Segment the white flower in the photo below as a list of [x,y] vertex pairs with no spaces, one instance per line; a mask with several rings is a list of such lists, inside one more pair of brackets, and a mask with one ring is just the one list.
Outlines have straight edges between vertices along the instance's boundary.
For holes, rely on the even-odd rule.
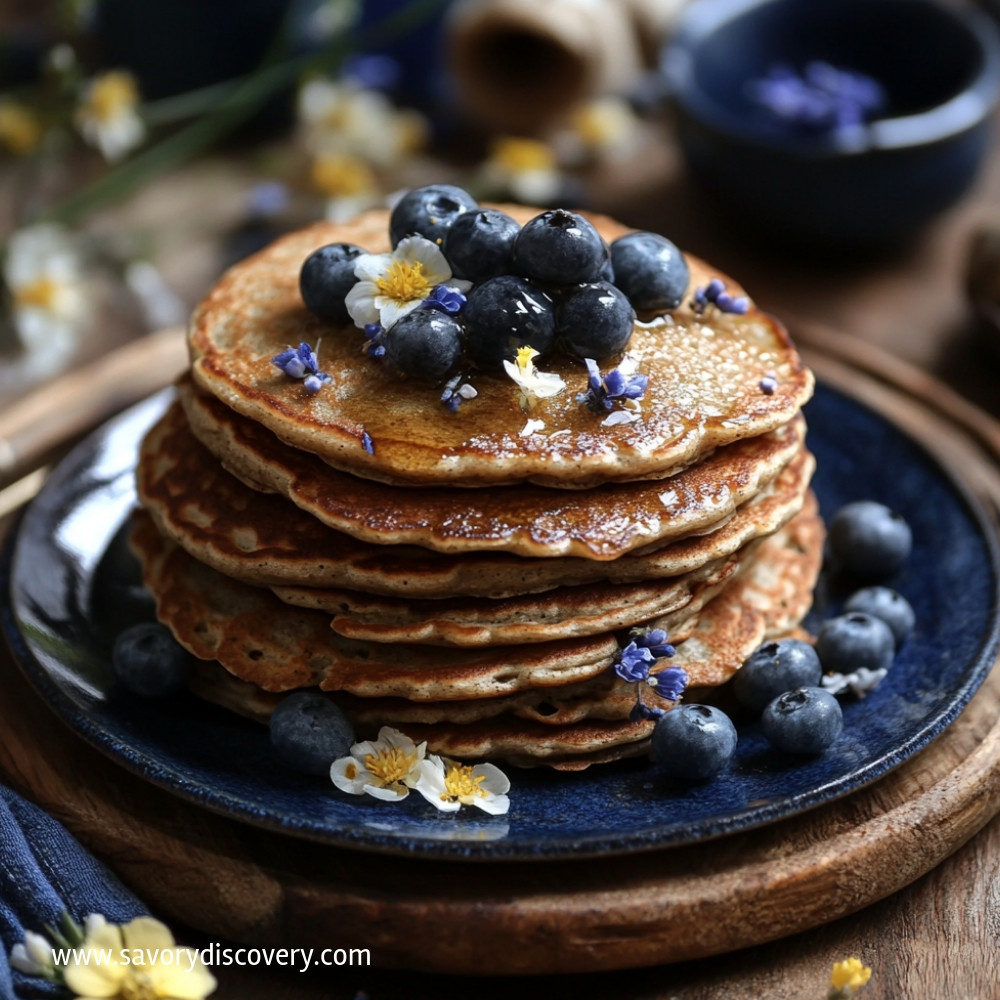
[[108,162],[116,161],[144,141],[145,127],[137,112],[139,93],[135,78],[126,71],[109,71],[96,77],[87,84],[76,114],[76,123],[86,141],[98,148]]
[[337,788],[350,794],[368,794],[381,800],[398,801],[406,797],[411,788],[418,788],[424,777],[422,766],[426,752],[426,742],[416,745],[405,735],[389,727],[381,727],[376,741],[365,741],[351,746],[351,755],[337,760],[331,766],[331,779]]
[[492,815],[500,815],[508,812],[510,803],[507,793],[510,788],[510,781],[500,769],[489,763],[465,765],[457,761],[433,755],[422,764],[422,779],[416,787],[421,794],[441,811],[454,812],[464,805],[472,805]]
[[52,953],[52,946],[48,939],[41,935],[27,930],[24,942],[16,944],[12,949],[9,960],[11,966],[28,975],[49,978],[53,975],[55,968]]
[[567,385],[558,374],[541,372],[535,368],[533,360],[540,352],[528,346],[523,346],[518,349],[516,363],[504,359],[503,364],[507,373],[521,389],[521,404],[523,409],[528,409],[536,399],[548,398],[560,393]]
[[15,232],[9,240],[3,275],[11,295],[14,323],[21,341],[28,352],[37,355],[46,362],[40,368],[55,370],[73,347],[88,312],[78,257],[65,230],[52,224],[41,224]]
[[387,330],[404,316],[421,305],[436,285],[447,284],[463,293],[471,287],[471,282],[452,278],[451,270],[440,248],[431,241],[418,236],[404,238],[392,253],[374,255],[368,254],[357,257],[354,274],[361,280],[346,294],[346,307],[356,325],[361,328],[371,323],[379,323]]
[[562,187],[562,179],[557,166],[556,155],[550,146],[539,140],[511,137],[497,139],[481,169],[483,183],[492,188],[506,192],[517,201],[531,205],[548,204],[557,198]]
[[428,129],[425,119],[418,112],[397,109],[383,93],[348,83],[338,83],[323,79],[314,79],[303,85],[299,92],[299,117],[304,129],[306,145],[314,155],[337,155],[359,157],[374,165],[385,167],[394,165],[405,155],[420,149],[426,140]]
[[537,419],[528,419],[523,428],[519,431],[519,436],[526,437],[544,430],[545,426],[544,421]]
[[382,201],[377,179],[368,163],[356,156],[340,153],[326,152],[317,155],[313,160],[310,173],[313,187],[327,198],[325,214],[328,220],[334,222],[346,222],[365,210],[376,206]]
[[619,97],[605,96],[579,105],[570,116],[569,128],[555,137],[554,144],[563,162],[577,164],[590,160],[623,161],[636,153],[641,138],[638,119],[628,102]]
[[821,680],[821,686],[835,696],[840,695],[849,691],[853,696],[860,698],[875,688],[887,674],[886,668],[880,668],[873,670],[866,667],[861,667],[856,670],[847,674],[837,673],[824,674]]

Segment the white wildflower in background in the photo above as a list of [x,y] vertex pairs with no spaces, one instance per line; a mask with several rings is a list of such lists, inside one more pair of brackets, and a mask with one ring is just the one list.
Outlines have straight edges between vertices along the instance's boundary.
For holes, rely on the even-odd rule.
[[314,158],[311,168],[310,175],[313,188],[326,198],[325,218],[333,222],[346,222],[361,212],[380,203],[382,199],[378,182],[374,172],[366,161],[350,154],[332,153],[321,153]]
[[640,143],[641,131],[638,118],[627,101],[619,97],[607,96],[580,104],[571,114],[568,127],[552,141],[561,161],[567,164],[576,164],[592,160],[610,162],[625,160],[635,153]]
[[379,91],[363,88],[351,83],[320,79],[314,79],[304,84],[299,91],[298,110],[307,149],[315,156],[337,154],[361,159],[376,167],[388,167],[397,164],[402,158],[419,150],[425,143],[428,131],[425,119],[417,112],[397,108],[389,98]]
[[453,278],[451,270],[441,250],[434,242],[418,236],[403,238],[392,253],[360,255],[355,261],[355,274],[359,280],[346,296],[346,306],[357,327],[378,323],[386,330],[429,298],[437,286],[445,285],[464,294],[471,286],[471,282]]
[[38,976],[48,979],[53,979],[55,975],[55,968],[52,952],[52,946],[48,939],[38,933],[27,931],[24,942],[14,945],[9,958],[10,966],[30,976]]
[[558,168],[556,155],[551,146],[539,140],[515,137],[501,137],[495,141],[487,158],[480,169],[482,183],[491,189],[504,192],[517,201],[531,205],[549,204],[557,198],[564,182]]
[[384,801],[398,801],[406,797],[411,789],[418,788],[425,776],[422,767],[426,754],[426,743],[416,744],[402,733],[389,727],[381,727],[376,741],[366,741],[352,745],[350,756],[338,759],[331,765],[331,779],[337,788],[350,794],[368,794]]
[[457,811],[464,805],[474,806],[492,815],[507,814],[510,804],[508,796],[510,781],[500,769],[489,763],[470,765],[446,758],[431,755],[422,765],[422,779],[416,787],[421,794],[439,810],[447,812]]
[[10,293],[14,326],[25,349],[40,358],[42,367],[53,371],[73,349],[88,313],[79,259],[68,233],[60,227],[50,224],[41,224],[15,232],[9,240],[2,274]]
[[100,74],[85,85],[83,96],[76,114],[76,123],[86,141],[99,150],[107,161],[114,162],[142,143],[145,136],[145,126],[138,113],[140,97],[138,86],[133,75],[125,71],[116,70]]

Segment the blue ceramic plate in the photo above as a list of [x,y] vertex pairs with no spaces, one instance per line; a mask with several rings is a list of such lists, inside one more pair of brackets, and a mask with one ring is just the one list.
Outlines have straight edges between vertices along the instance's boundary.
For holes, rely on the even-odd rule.
[[[266,729],[188,696],[152,705],[113,690],[108,650],[115,631],[151,610],[124,540],[133,497],[132,473],[138,442],[170,397],[156,396],[111,422],[74,450],[52,475],[7,546],[3,563],[5,632],[30,682],[74,730],[124,766],[186,799],[243,821],[344,847],[441,857],[491,859],[581,857],[695,842],[782,819],[862,787],[910,757],[952,722],[986,676],[998,649],[998,558],[993,533],[976,505],[923,449],[884,418],[823,385],[808,408],[810,446],[819,460],[816,487],[825,515],[851,499],[874,498],[895,507],[913,527],[915,551],[893,584],[912,602],[919,622],[884,682],[864,700],[844,702],[845,730],[833,747],[819,758],[798,761],[769,749],[755,723],[740,724],[737,757],[729,770],[709,785],[685,789],[668,785],[646,760],[625,761],[570,774],[513,770],[510,813],[496,818],[468,809],[446,817],[415,794],[399,805],[344,796],[324,781],[290,773],[271,758]],[[814,616],[835,611],[836,602],[823,596]]]

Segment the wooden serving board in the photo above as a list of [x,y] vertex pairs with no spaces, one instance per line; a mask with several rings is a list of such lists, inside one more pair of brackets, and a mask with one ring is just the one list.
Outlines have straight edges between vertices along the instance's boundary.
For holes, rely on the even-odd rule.
[[[699,845],[606,859],[529,863],[469,863],[370,855],[306,842],[245,825],[196,807],[144,782],[84,743],[59,722],[5,655],[1,660],[0,771],[5,780],[63,822],[162,918],[235,942],[303,947],[367,947],[380,967],[473,974],[574,973],[648,966],[716,954],[780,938],[859,910],[907,885],[948,857],[1000,811],[1000,671],[994,671],[957,721],[934,743],[877,783],[836,802],[772,825]],[[1000,498],[995,459],[1000,447],[996,425],[928,380],[915,393],[886,360],[850,341],[808,330],[799,340],[813,346],[808,359],[823,379],[845,386],[938,449],[983,498]]]

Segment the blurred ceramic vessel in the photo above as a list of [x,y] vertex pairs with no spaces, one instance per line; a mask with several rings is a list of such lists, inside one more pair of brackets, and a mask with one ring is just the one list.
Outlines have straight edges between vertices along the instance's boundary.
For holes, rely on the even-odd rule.
[[[742,217],[794,242],[829,246],[891,244],[907,238],[956,201],[969,189],[992,142],[992,120],[1000,89],[1000,37],[992,20],[971,7],[934,0],[696,0],[685,11],[661,60],[675,112],[678,136],[691,173]],[[822,131],[799,128],[771,114],[754,99],[752,85],[782,66],[799,73],[815,61],[876,80],[884,90],[885,106],[867,123]]]

